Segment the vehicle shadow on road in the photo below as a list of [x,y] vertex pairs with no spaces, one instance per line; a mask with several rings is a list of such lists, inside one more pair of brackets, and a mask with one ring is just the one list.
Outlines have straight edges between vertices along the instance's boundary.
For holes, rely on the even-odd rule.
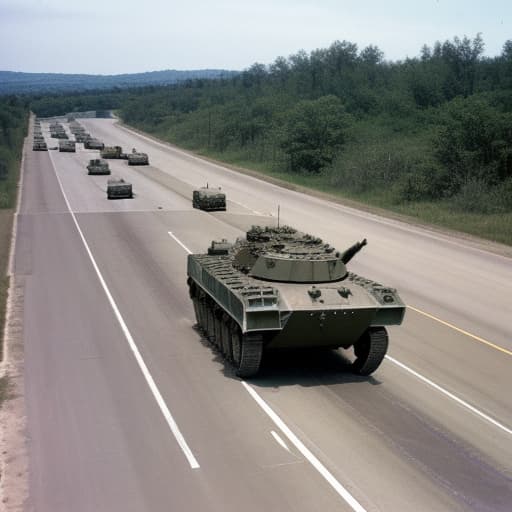
[[298,385],[308,387],[324,385],[359,383],[367,383],[373,385],[381,385],[381,381],[371,375],[365,377],[354,374],[352,370],[352,354],[348,351],[340,350],[313,350],[309,349],[286,351],[274,351],[264,352],[261,366],[257,376],[247,379],[241,379],[237,376],[233,367],[224,357],[220,350],[208,340],[200,330],[194,327],[204,347],[210,350],[213,356],[213,361],[221,364],[223,373],[225,377],[237,380],[246,380],[256,387],[276,387]]
[[257,387],[276,387],[298,385],[307,387],[325,385],[359,383],[365,382],[374,385],[380,385],[380,381],[371,376],[363,377],[353,373],[351,355],[342,350],[296,350],[280,352],[265,352],[260,371],[257,376],[249,380],[251,384]]

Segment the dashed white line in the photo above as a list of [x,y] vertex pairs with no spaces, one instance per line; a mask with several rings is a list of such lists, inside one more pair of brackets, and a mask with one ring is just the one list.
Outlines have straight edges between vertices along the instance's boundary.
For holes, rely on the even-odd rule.
[[190,465],[192,469],[198,469],[200,465],[192,452],[173,417],[154,380],[133,338],[107,285],[91,251],[68,200],[54,164],[51,152],[50,156],[56,177],[58,182],[66,204],[94,269],[122,330],[143,375],[170,429]]
[[290,452],[290,450],[289,448],[283,440],[276,432],[272,430],[271,433],[271,434],[279,445],[289,452]]

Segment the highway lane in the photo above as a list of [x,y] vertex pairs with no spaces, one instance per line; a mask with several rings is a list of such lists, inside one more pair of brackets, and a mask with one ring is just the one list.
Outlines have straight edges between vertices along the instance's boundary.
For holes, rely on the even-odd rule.
[[[194,320],[185,285],[185,252],[167,233],[172,232],[192,251],[202,251],[212,237],[235,237],[250,220],[251,206],[240,201],[234,213],[209,215],[192,210],[184,198],[188,181],[172,176],[168,182],[162,174],[183,164],[179,157],[168,151],[168,164],[160,167],[158,180],[146,179],[151,170],[130,169],[122,162],[115,171],[139,181],[136,200],[107,202],[99,180],[83,179],[85,153],[51,155],[73,210],[110,289],[154,376],[201,464],[200,477],[193,476],[197,496],[189,497],[188,487],[166,484],[182,502],[202,506],[208,494],[208,509],[228,510],[237,506],[257,510],[348,509],[294,449],[289,452],[276,443],[270,432],[275,428],[209,346],[205,346],[192,328]],[[262,376],[251,384],[368,510],[506,510],[511,498],[510,436],[457,405],[386,360],[374,379],[355,379],[348,373],[339,373],[344,361],[330,354],[315,361],[268,359]],[[392,354],[445,385],[510,426],[510,414],[506,391],[509,387],[509,361],[502,355],[418,314],[409,314],[403,328],[393,329]],[[53,215],[68,217],[49,168],[27,180],[25,199],[39,206],[31,213],[38,217],[49,208]],[[108,357],[98,375],[109,384],[98,388],[96,396],[116,396],[114,380],[132,379],[130,391],[144,386],[119,343],[118,351]],[[81,333],[85,319],[110,311],[97,287],[91,291],[84,285],[76,304],[80,312],[51,339],[59,339],[71,325]],[[76,234],[66,231],[51,246],[70,245],[74,248],[65,260],[77,263],[65,275],[86,274],[85,282],[96,283],[76,245]],[[41,467],[52,460],[71,471],[68,481],[91,479],[94,463],[77,472],[76,466],[39,447]],[[64,293],[47,293],[52,287],[50,276],[44,285],[45,299],[37,295],[29,308],[34,311],[49,298],[59,304],[64,296],[72,309],[71,280]],[[168,476],[187,469],[164,461],[150,450],[140,465],[152,464]],[[159,481],[137,494],[158,509],[166,498]],[[92,421],[76,422],[83,415],[68,404],[68,416],[57,425],[64,430],[73,424],[78,436]],[[93,428],[88,441],[93,444],[95,434],[106,436],[100,454],[111,444],[119,447],[119,431],[99,432]],[[125,456],[108,467],[124,469],[127,459],[137,468],[129,443],[124,443]],[[121,424],[134,408],[124,402],[113,421]],[[466,363],[459,351],[466,355],[479,379],[471,378],[460,366]],[[42,248],[55,234],[54,219],[39,243]],[[115,338],[113,326],[98,325],[105,339]],[[77,383],[69,388],[68,400],[84,394]],[[16,255],[37,254],[37,262],[46,251],[25,251],[19,243]],[[47,263],[39,272],[53,276],[62,272]],[[311,206],[302,204],[302,221],[308,222]],[[45,312],[36,323],[39,332],[50,314]],[[93,297],[94,306],[83,309],[84,297]],[[34,228],[19,228],[32,240]],[[87,121],[105,130],[105,121]],[[58,370],[66,374],[67,358]],[[209,163],[201,171],[208,179]],[[168,199],[161,211],[155,205]],[[49,253],[49,260],[58,260],[56,253]],[[163,432],[157,431],[154,437],[156,444]],[[432,337],[440,341],[439,347],[431,344]],[[43,367],[52,369],[53,357]],[[89,401],[90,412],[94,411],[95,401]],[[41,353],[33,361],[46,360]]]

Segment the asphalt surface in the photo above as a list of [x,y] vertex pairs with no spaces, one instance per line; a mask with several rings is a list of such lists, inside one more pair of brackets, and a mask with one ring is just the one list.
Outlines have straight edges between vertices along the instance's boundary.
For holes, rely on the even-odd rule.
[[[27,152],[15,258],[15,273],[26,277],[24,328],[28,443],[30,459],[30,494],[27,510],[44,511],[268,510],[272,511],[349,510],[383,511],[510,511],[512,507],[512,328],[512,261],[459,239],[299,194],[201,160],[118,127],[110,120],[81,120],[88,130],[106,143],[148,152],[150,167],[129,167],[125,161],[110,161],[113,174],[133,183],[134,199],[107,201],[105,176],[88,176],[84,166],[99,153],[78,147],[77,153]],[[340,250],[365,237],[370,242],[349,265],[352,271],[397,288],[409,307],[403,326],[391,328],[389,357],[371,378],[357,378],[349,372],[346,354],[336,352],[295,357],[267,356],[260,376],[243,384],[194,328],[195,321],[186,285],[186,250],[203,253],[213,238],[235,238],[254,223],[275,223],[278,204],[282,222],[318,235]],[[228,212],[209,214],[191,208],[191,191],[206,183],[223,188],[228,198]],[[164,415],[169,411],[198,466],[191,464]],[[266,412],[256,400],[263,400],[272,409]]]

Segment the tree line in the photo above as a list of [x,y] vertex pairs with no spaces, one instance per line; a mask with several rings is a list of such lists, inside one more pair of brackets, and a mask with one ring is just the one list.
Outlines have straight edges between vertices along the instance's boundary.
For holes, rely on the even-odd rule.
[[294,175],[318,176],[330,187],[361,195],[379,193],[396,203],[418,201],[448,201],[456,209],[486,213],[512,211],[512,40],[506,41],[500,55],[490,58],[484,56],[484,43],[480,34],[422,46],[417,57],[395,62],[386,61],[380,48],[372,45],[362,49],[347,41],[336,41],[329,48],[297,53],[287,58],[279,57],[270,65],[256,64],[235,76],[213,80],[200,79],[169,87],[152,87],[89,95],[41,97],[32,101],[32,108],[42,115],[66,105],[88,110],[101,103],[101,109],[116,108],[126,122],[188,148],[234,162]]
[[17,187],[18,172],[20,164],[24,137],[26,136],[29,110],[29,105],[27,99],[21,99],[15,96],[6,97],[0,98],[0,208],[12,208],[14,205]]

